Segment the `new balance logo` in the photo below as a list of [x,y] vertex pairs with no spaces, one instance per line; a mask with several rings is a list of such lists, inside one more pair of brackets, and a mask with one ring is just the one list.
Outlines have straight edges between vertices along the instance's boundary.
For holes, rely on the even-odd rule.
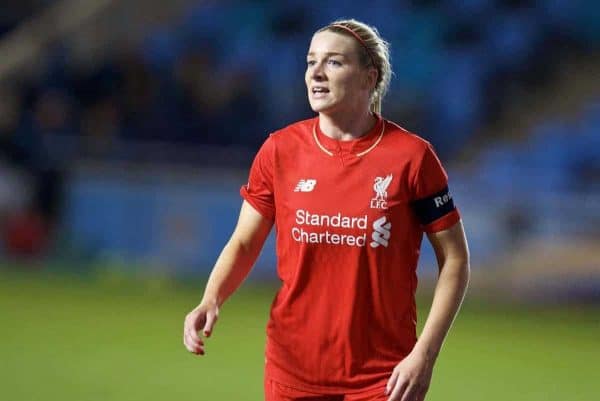
[[315,179],[301,179],[296,186],[294,190],[294,192],[312,192],[317,182]]
[[374,221],[373,225],[372,242],[370,242],[370,247],[375,248],[381,246],[388,247],[389,241],[391,234],[391,222],[388,222],[386,217],[384,216]]

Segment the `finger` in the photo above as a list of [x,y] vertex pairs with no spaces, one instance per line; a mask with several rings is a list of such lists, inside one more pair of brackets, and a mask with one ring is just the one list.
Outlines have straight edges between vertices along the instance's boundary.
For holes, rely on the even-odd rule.
[[419,389],[419,387],[415,385],[411,385],[406,388],[406,389],[400,401],[414,401]]
[[192,338],[189,334],[186,334],[186,341],[190,346],[197,347],[204,347],[204,343],[200,340],[196,340]]
[[390,396],[388,399],[390,401],[399,401],[403,395],[408,385],[408,381],[406,379],[402,378],[399,376],[394,387]]
[[203,329],[203,332],[206,337],[210,337],[211,334],[215,323],[216,323],[217,319],[217,315],[214,313],[207,313],[206,320],[206,322]]
[[393,371],[392,374],[388,380],[387,385],[386,383],[385,395],[389,395],[397,382],[398,374],[396,371]]
[[205,353],[203,344],[193,341],[190,337],[186,335],[185,339],[185,343],[186,347],[190,352],[203,355]]
[[198,331],[204,324],[204,319],[203,319],[199,316],[190,316],[185,319],[185,330],[194,338],[199,340],[200,338],[198,335]]
[[184,342],[188,345],[193,348],[202,347],[204,346],[204,342],[199,338],[195,330],[191,329],[193,330],[189,330],[184,333]]
[[426,397],[426,395],[429,389],[429,384],[420,387],[420,390],[416,397],[417,401],[424,401]]
[[198,334],[195,322],[190,321],[186,320],[185,329],[184,329],[186,334],[190,336],[195,342],[200,342],[198,343],[203,344],[202,340],[201,339]]
[[426,390],[423,390],[415,397],[415,401],[423,401],[425,400]]
[[193,343],[187,338],[187,335],[184,339],[184,345],[188,352],[195,352],[195,347]]
[[199,319],[199,316],[190,314],[185,318],[184,330],[194,341],[198,341],[202,344],[202,341],[198,335],[198,327],[202,324],[204,319]]
[[194,342],[190,340],[188,334],[184,335],[184,339],[183,342],[186,349],[190,352],[194,352],[195,348]]

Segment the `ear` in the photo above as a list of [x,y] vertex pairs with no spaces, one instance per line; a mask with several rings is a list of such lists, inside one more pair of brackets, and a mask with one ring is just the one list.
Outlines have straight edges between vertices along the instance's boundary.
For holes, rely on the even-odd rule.
[[378,77],[379,74],[377,69],[373,67],[369,67],[366,73],[365,78],[365,85],[366,83],[368,89],[372,91],[376,88]]

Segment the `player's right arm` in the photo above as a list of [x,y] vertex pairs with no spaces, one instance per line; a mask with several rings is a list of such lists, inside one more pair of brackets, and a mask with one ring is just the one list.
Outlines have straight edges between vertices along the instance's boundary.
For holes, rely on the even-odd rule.
[[244,201],[241,208],[237,225],[230,239],[223,249],[215,264],[208,280],[201,303],[187,315],[184,322],[183,342],[188,351],[201,355],[205,354],[204,343],[198,334],[200,329],[207,338],[211,333],[218,316],[220,307],[241,284],[248,274],[255,262],[273,225],[273,221],[265,217],[255,210],[248,202]]

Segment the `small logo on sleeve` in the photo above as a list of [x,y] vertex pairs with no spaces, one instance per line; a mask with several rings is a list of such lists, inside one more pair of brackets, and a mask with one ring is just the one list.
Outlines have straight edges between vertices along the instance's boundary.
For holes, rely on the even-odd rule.
[[392,174],[389,174],[385,177],[376,177],[374,182],[373,189],[375,192],[375,197],[371,199],[370,207],[374,209],[387,209],[387,196],[388,198],[387,190],[393,178]]
[[454,205],[453,197],[450,193],[447,186],[441,190],[427,197],[419,199],[413,201],[411,205],[422,225],[427,225],[440,218],[450,213],[456,209]]
[[449,202],[451,199],[452,201],[452,197],[450,193],[447,193],[442,196],[438,196],[434,198],[435,206],[438,208],[443,206]]
[[294,190],[294,192],[312,192],[314,189],[316,185],[317,181],[314,179],[300,179]]

